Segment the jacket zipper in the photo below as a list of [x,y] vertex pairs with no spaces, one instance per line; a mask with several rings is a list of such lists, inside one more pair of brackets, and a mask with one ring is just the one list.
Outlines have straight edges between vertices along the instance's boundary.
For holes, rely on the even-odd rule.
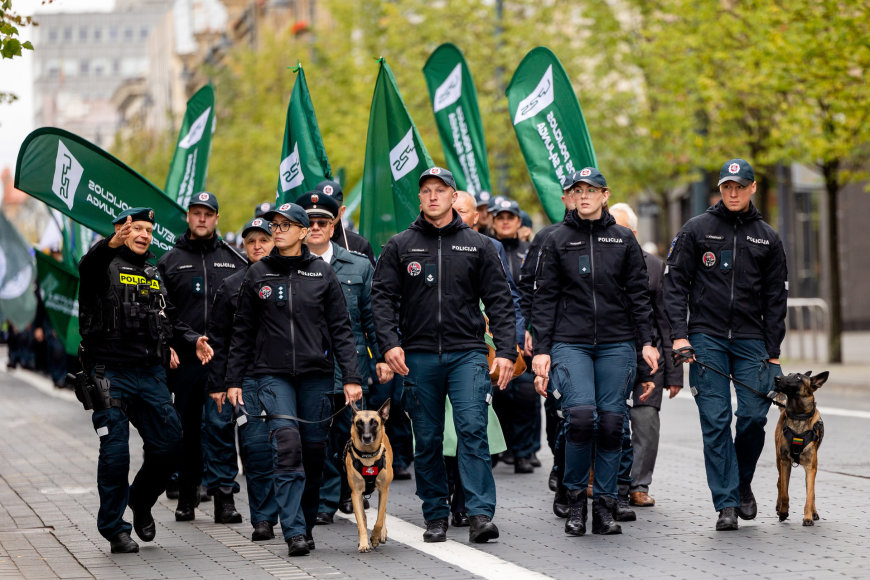
[[201,255],[203,270],[203,285],[204,293],[203,291],[204,301],[204,320],[205,326],[204,325],[203,335],[208,331],[208,305],[209,307],[208,298],[208,273],[206,267],[205,253],[202,253]]
[[593,234],[592,228],[590,231],[589,238],[590,242],[589,246],[590,256],[590,264],[592,280],[592,292],[593,314],[593,344],[597,346],[597,302],[595,290],[595,276],[594,257]]
[[441,265],[442,259],[442,239],[440,234],[438,240],[438,252],[437,273],[438,279],[437,283],[438,299],[438,348],[439,360],[442,353],[442,297],[441,293],[442,273],[442,269]]
[[295,333],[293,303],[292,274],[288,274],[288,289],[287,287],[290,315],[290,333],[292,356],[292,375],[296,376],[296,356]]
[[736,270],[737,240],[737,223],[735,223],[733,229],[734,229],[733,240],[733,245],[731,261],[731,279],[730,290],[729,313],[729,319],[728,340],[732,339],[733,316],[734,302],[734,282],[736,274]]

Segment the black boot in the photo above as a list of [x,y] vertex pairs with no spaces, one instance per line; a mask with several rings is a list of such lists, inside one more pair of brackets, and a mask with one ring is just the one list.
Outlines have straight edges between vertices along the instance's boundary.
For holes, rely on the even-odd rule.
[[569,504],[569,511],[565,525],[565,533],[574,536],[583,536],[586,532],[587,506],[587,500],[586,489],[580,490],[570,490],[566,493]]
[[473,543],[484,543],[491,539],[495,539],[499,537],[499,531],[496,525],[492,522],[490,517],[485,515],[473,515],[469,517],[470,522],[469,537],[469,541]]
[[179,490],[179,497],[177,507],[175,513],[175,517],[176,521],[191,521],[195,519],[195,509],[199,504],[198,486],[193,488],[183,488]]
[[559,474],[555,465],[551,470],[549,474],[548,481],[548,486],[550,490],[554,492],[558,490],[559,482]]
[[737,510],[737,515],[742,519],[747,520],[751,520],[755,518],[757,514],[757,504],[753,493],[749,484],[739,486],[740,500],[740,505]]
[[569,502],[567,494],[567,489],[562,486],[558,486],[553,503],[553,511],[556,516],[560,518],[567,518],[569,515]]
[[616,534],[622,534],[621,526],[613,520],[613,513],[615,508],[616,500],[610,497],[602,496],[593,501],[592,526],[592,533],[605,535]]
[[135,553],[139,551],[139,546],[130,536],[128,532],[120,532],[110,539],[111,553]]
[[528,474],[534,472],[534,467],[531,462],[531,459],[526,457],[515,457],[514,469],[515,473],[520,474]]
[[152,515],[150,509],[138,508],[135,509],[131,501],[130,507],[133,512],[133,527],[138,537],[145,542],[150,542],[155,538],[156,532],[156,526]]
[[614,511],[613,516],[614,520],[622,522],[623,521],[636,521],[636,513],[630,508],[628,495],[619,494],[614,505]]
[[301,534],[291,538],[291,539],[287,541],[288,547],[288,555],[292,557],[305,556],[309,554],[310,550],[305,534]]
[[425,543],[446,542],[446,532],[448,528],[448,524],[447,519],[435,519],[437,520],[425,521],[426,529],[423,535],[423,539]]
[[217,490],[214,494],[214,519],[215,523],[221,523],[225,524],[232,523],[242,523],[242,517],[240,513],[236,510],[232,493],[226,493],[221,490]]
[[733,507],[726,507],[719,512],[719,516],[716,525],[716,531],[729,531],[738,529],[737,508]]
[[256,523],[251,537],[252,541],[266,541],[274,538],[273,523],[266,521],[262,521]]

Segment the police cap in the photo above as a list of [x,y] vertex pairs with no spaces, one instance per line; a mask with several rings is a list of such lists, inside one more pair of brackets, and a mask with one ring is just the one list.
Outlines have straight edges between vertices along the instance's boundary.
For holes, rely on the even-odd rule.
[[134,208],[129,208],[121,212],[112,222],[113,226],[125,222],[128,216],[132,218],[132,221],[146,221],[154,224],[154,213],[153,209],[145,207],[138,207]]

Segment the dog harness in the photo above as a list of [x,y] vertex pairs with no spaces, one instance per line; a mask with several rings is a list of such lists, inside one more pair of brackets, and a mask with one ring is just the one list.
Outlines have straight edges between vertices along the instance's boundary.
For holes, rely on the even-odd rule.
[[[386,463],[385,447],[382,445],[379,450],[371,453],[362,452],[352,445],[352,440],[349,440],[345,448],[343,459],[346,461],[347,454],[350,453],[354,470],[361,474],[365,483],[364,495],[369,496],[374,492],[377,477],[381,470],[385,468]],[[380,456],[378,460],[371,466],[363,465],[361,458],[369,459]],[[347,464],[343,461],[343,465]]]
[[[801,454],[808,444],[815,442],[820,443],[824,434],[824,426],[821,418],[811,429],[798,434],[783,421],[783,433],[785,440],[789,445],[789,454],[792,461],[795,466],[799,465]],[[791,420],[806,420],[812,417],[816,410],[814,403],[812,410],[808,413],[797,415],[791,415],[786,411],[787,418]]]

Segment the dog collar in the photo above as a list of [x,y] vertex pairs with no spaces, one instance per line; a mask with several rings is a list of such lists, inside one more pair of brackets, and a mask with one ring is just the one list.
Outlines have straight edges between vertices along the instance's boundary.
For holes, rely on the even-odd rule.
[[800,414],[790,414],[786,408],[785,412],[788,419],[797,421],[810,419],[814,415],[816,411],[816,405],[814,401],[812,407],[808,413]]
[[369,452],[371,453],[361,451],[351,444],[351,447],[356,455],[362,458],[368,459],[380,456],[385,450],[385,448],[382,444],[378,450],[374,452]]

